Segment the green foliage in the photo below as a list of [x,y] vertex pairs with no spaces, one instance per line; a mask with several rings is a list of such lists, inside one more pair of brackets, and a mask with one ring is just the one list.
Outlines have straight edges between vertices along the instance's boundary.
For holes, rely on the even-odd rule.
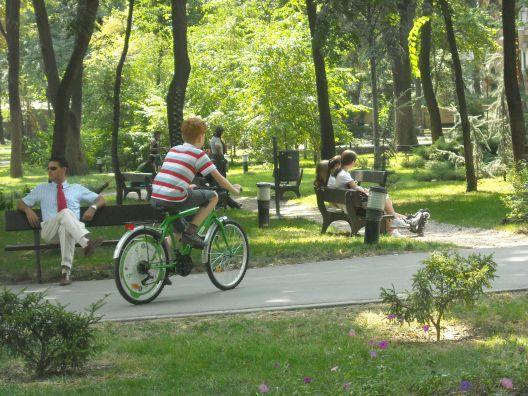
[[421,28],[432,19],[428,16],[422,16],[415,20],[412,28],[409,33],[408,37],[409,55],[412,72],[415,78],[420,78],[419,61],[420,48],[421,36]]
[[22,190],[16,191],[5,191],[0,187],[0,210],[11,210],[15,209],[17,201],[21,198],[26,195],[30,192],[30,188],[27,186],[23,186]]
[[23,136],[23,161],[29,164],[43,167],[47,165],[51,153],[52,135],[52,131],[37,131],[36,135],[31,137]]
[[416,159],[406,167],[415,168],[413,175],[415,179],[420,181],[443,180],[465,180],[464,166],[463,147],[455,140],[446,140],[442,137],[436,141],[432,146],[423,146],[413,149],[413,153]]
[[518,164],[518,166],[511,168],[507,175],[508,182],[511,183],[513,192],[501,198],[508,211],[506,218],[511,221],[520,222],[524,222],[528,221],[528,169],[525,164]]
[[[150,140],[152,136],[150,132],[130,131],[126,131],[122,130],[120,134],[119,139],[121,149],[120,152],[120,166],[122,170],[134,170],[142,161],[148,157],[149,147]],[[97,158],[103,158],[105,163],[109,168],[111,165],[111,135],[105,130],[86,130],[84,137],[85,147],[84,151],[88,164],[94,168]]]
[[457,303],[473,304],[483,293],[483,287],[491,287],[491,280],[495,279],[496,265],[492,255],[471,254],[466,258],[455,252],[448,252],[444,253],[434,252],[431,256],[423,261],[424,266],[413,276],[412,291],[404,291],[405,299],[396,292],[394,286],[390,289],[381,288],[381,297],[384,303],[390,304],[389,313],[395,315],[400,323],[417,321],[422,324],[431,324],[435,326],[437,341],[441,336],[441,322],[447,312]]
[[45,299],[45,292],[23,293],[16,294],[5,288],[0,295],[0,335],[1,345],[10,355],[22,357],[29,369],[33,370],[37,376],[81,368],[95,351],[95,344],[96,330],[93,325],[100,321],[101,317],[95,314],[102,305],[102,299],[91,305],[87,313],[81,314],[68,312],[63,305],[51,303]]
[[465,172],[463,167],[456,168],[452,163],[441,161],[436,160],[433,160],[425,162],[423,169],[415,169],[413,173],[414,178],[419,181],[446,180],[465,180]]

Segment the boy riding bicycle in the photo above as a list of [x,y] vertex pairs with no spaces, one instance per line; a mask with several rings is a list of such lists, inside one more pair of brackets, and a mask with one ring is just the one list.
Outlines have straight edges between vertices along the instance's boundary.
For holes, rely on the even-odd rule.
[[191,221],[184,226],[180,223],[183,232],[181,239],[182,243],[190,245],[195,248],[203,249],[204,241],[197,233],[198,228],[207,217],[214,209],[218,201],[218,195],[214,191],[196,189],[196,185],[190,184],[198,172],[204,176],[211,175],[221,187],[237,195],[240,193],[240,185],[231,183],[224,177],[220,173],[207,155],[202,149],[205,139],[205,135],[207,128],[206,123],[198,117],[190,117],[183,122],[181,128],[184,144],[172,147],[167,154],[161,167],[152,184],[151,202],[154,207],[167,209],[170,213],[176,213],[183,210],[199,206],[200,208]]

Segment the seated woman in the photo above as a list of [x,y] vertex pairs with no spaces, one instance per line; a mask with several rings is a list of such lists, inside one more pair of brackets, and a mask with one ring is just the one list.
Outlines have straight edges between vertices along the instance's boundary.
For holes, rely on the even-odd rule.
[[[354,180],[350,174],[350,170],[356,166],[357,155],[354,151],[348,150],[344,150],[340,157],[340,164],[330,171],[330,175],[327,183],[328,187],[357,190],[365,194],[365,198],[369,195],[369,190],[358,185],[358,183]],[[385,211],[388,215],[392,215],[394,219],[388,222],[389,232],[391,236],[398,237],[403,236],[394,228],[399,227],[409,227],[405,220],[405,216],[395,211],[391,200],[387,197],[385,205]]]
[[314,186],[317,188],[325,187],[328,185],[328,181],[332,173],[336,168],[340,166],[341,162],[341,155],[337,155],[329,160],[322,160],[316,165]]

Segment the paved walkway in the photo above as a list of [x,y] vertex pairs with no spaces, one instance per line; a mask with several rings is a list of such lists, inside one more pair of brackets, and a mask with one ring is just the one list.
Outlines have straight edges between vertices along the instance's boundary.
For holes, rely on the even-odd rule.
[[[244,280],[236,289],[223,292],[215,288],[205,274],[194,274],[184,278],[173,276],[173,286],[167,286],[159,297],[147,305],[135,306],[128,303],[119,295],[113,280],[74,282],[71,286],[61,287],[55,284],[45,285],[7,286],[17,292],[26,288],[26,292],[48,289],[48,298],[68,305],[69,310],[82,311],[91,303],[107,295],[107,303],[101,310],[105,320],[127,320],[219,314],[269,310],[335,306],[379,300],[380,287],[389,287],[393,284],[398,292],[410,288],[412,276],[428,253],[409,253],[403,254],[360,258],[253,269],[249,269]],[[511,248],[479,249],[479,253],[493,253],[498,266],[497,278],[493,283],[493,290],[511,290],[528,288],[528,245]]]

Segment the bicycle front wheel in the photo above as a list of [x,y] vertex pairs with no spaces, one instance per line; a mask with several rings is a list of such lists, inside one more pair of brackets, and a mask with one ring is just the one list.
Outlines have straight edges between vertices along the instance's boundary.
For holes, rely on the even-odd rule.
[[249,258],[249,246],[246,234],[239,224],[230,220],[223,223],[223,227],[217,226],[213,232],[205,247],[206,257],[205,264],[207,273],[212,283],[218,288],[222,290],[227,290],[235,288],[242,280],[247,269]]
[[166,266],[169,262],[169,254],[165,245],[160,241],[161,237],[159,233],[155,230],[147,228],[140,228],[132,233],[128,236],[114,265],[114,272],[116,285],[123,298],[133,304],[145,304],[155,299],[162,291],[167,271]]

